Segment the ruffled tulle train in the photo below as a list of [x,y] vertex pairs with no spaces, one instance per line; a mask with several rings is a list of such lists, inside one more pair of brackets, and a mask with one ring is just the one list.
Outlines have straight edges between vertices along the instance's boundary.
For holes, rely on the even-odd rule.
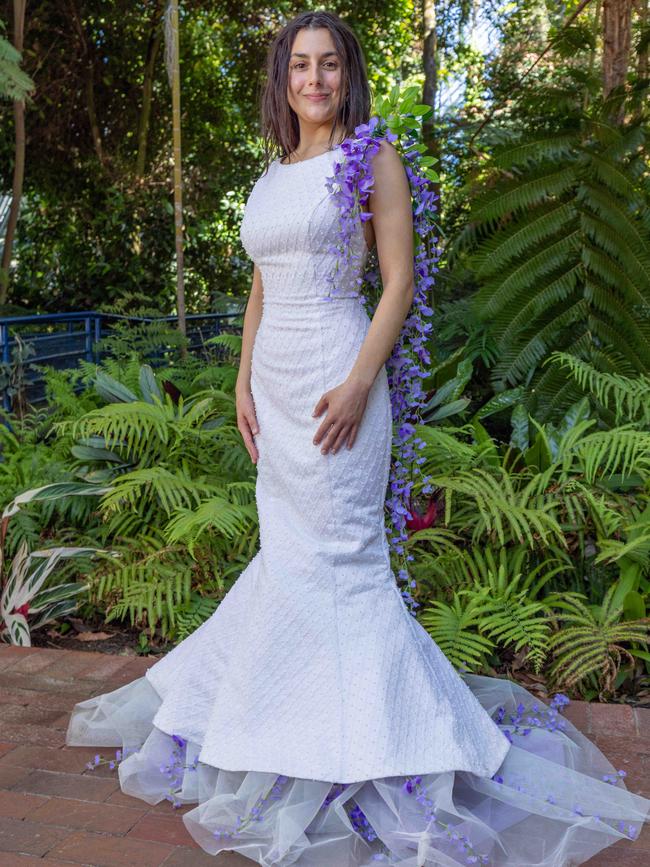
[[563,867],[580,864],[619,839],[636,839],[650,811],[650,800],[628,791],[621,776],[601,751],[561,714],[562,695],[547,706],[514,681],[466,674],[462,678],[512,743],[504,761],[494,777],[481,777],[463,770],[410,776],[395,776],[352,783],[306,779],[248,769],[217,768],[200,761],[201,745],[183,737],[183,732],[163,732],[151,722],[162,700],[145,676],[112,691],[78,703],[72,712],[66,744],[117,747],[119,783],[124,792],[154,805],[167,798],[176,805],[197,804],[182,816],[189,833],[208,854],[231,849],[265,867],[372,867],[381,863],[403,867],[432,867],[436,865],[487,864],[499,867]]

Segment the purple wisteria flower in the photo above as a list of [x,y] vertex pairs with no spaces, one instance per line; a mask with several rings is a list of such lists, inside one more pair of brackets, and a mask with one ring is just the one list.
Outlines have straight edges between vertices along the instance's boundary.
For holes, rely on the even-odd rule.
[[468,837],[456,830],[456,826],[451,822],[445,822],[436,814],[434,802],[428,797],[427,792],[422,782],[422,776],[406,777],[402,789],[410,795],[414,795],[416,801],[423,807],[425,819],[429,822],[431,827],[441,829],[448,841],[456,845],[459,850],[464,851],[466,856],[465,863],[472,864],[489,864],[489,859],[487,855],[478,853]]

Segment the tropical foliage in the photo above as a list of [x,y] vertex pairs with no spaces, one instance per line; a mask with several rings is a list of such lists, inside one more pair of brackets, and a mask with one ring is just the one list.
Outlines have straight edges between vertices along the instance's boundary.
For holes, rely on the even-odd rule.
[[470,250],[466,263],[481,286],[472,299],[472,311],[494,341],[495,361],[490,370],[491,386],[497,391],[523,383],[529,387],[528,409],[534,409],[538,418],[555,417],[575,399],[577,389],[559,367],[541,365],[552,351],[561,350],[596,364],[600,370],[625,374],[644,373],[650,366],[650,213],[646,176],[647,134],[640,119],[623,128],[614,128],[602,118],[576,114],[569,117],[547,118],[539,129],[504,135],[468,192],[472,199],[468,223],[454,240],[454,251]]
[[[417,430],[424,443],[425,467],[437,492],[428,527],[412,533],[408,547],[414,555],[414,574],[434,602],[421,613],[422,622],[456,665],[485,665],[498,647],[527,662],[537,674],[548,663],[547,676],[559,686],[580,685],[590,691],[611,691],[636,663],[636,659],[650,660],[646,648],[650,633],[647,607],[650,584],[650,506],[646,498],[650,470],[650,432],[644,420],[647,409],[629,396],[637,394],[633,380],[603,375],[561,353],[553,359],[567,367],[577,387],[593,386],[556,424],[537,422],[520,403],[502,402],[511,414],[510,441],[496,442],[481,421],[494,407],[479,408],[462,427],[441,422],[422,426]],[[621,661],[629,663],[621,673]]]
[[[422,343],[421,404],[412,434],[420,472],[401,479],[407,532],[402,559],[391,563],[417,603],[417,617],[459,669],[506,675],[593,698],[646,698],[650,689],[649,613],[650,581],[650,190],[648,186],[648,19],[645,5],[613,4],[421,4],[401,1],[335,7],[360,35],[368,60],[376,114],[405,139],[414,129],[437,203],[435,243],[441,255],[426,287],[434,327]],[[1,615],[4,640],[25,640],[44,618],[64,621],[70,608],[133,624],[154,638],[176,643],[211,615],[259,545],[254,502],[254,473],[236,428],[233,393],[241,339],[225,335],[200,358],[164,323],[117,327],[103,346],[102,365],[46,374],[46,403],[30,410],[20,389],[31,358],[28,344],[0,369],[0,383],[19,411],[0,426],[0,503],[3,507]],[[12,249],[3,255],[4,312],[102,307],[114,312],[172,313],[176,294],[171,178],[171,102],[162,55],[164,3],[153,3],[145,16],[137,3],[71,1],[64,12],[51,2],[26,9],[24,50],[0,41],[0,91],[26,105],[0,100],[0,186],[24,191]],[[270,35],[302,5],[200,2],[184,6],[180,30],[186,298],[188,312],[238,307],[245,300],[252,274],[237,237],[242,205],[261,165],[256,103]]]

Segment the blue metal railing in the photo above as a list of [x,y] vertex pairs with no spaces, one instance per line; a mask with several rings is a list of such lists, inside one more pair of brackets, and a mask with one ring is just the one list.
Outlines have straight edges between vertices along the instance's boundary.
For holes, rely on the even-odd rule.
[[[128,316],[91,311],[79,312],[0,317],[0,360],[6,372],[12,363],[14,352],[19,340],[31,346],[33,352],[25,363],[27,370],[23,378],[25,395],[30,403],[38,403],[43,397],[43,377],[32,365],[45,365],[60,369],[75,367],[81,358],[92,363],[98,363],[102,355],[98,342],[103,338],[111,335],[112,327],[119,322],[134,324],[161,322],[177,323],[177,316],[149,317]],[[202,352],[205,348],[205,341],[221,333],[241,331],[243,310],[227,313],[188,314],[186,318],[188,347],[190,352]],[[6,385],[1,387],[0,396],[5,410],[11,409],[11,396]]]

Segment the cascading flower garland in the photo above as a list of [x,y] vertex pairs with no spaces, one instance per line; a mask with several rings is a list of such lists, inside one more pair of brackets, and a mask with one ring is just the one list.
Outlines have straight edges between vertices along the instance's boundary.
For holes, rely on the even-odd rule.
[[[429,166],[434,158],[423,156],[424,146],[410,133],[403,143],[382,117],[375,114],[368,123],[355,127],[355,135],[342,143],[344,159],[334,164],[334,175],[328,178],[326,185],[339,210],[338,240],[329,249],[338,259],[329,280],[329,300],[335,299],[341,290],[350,293],[350,278],[359,288],[356,293],[370,318],[374,314],[380,295],[380,274],[374,250],[367,258],[365,272],[361,265],[361,254],[355,241],[359,223],[371,219],[372,213],[363,210],[373,189],[372,159],[379,149],[382,139],[395,144],[401,152],[410,187],[413,207],[414,247],[414,296],[413,303],[387,364],[393,423],[393,453],[386,504],[389,515],[387,530],[390,547],[398,559],[397,579],[401,594],[411,614],[419,607],[411,591],[417,584],[409,575],[407,563],[414,557],[403,549],[409,523],[414,517],[411,510],[413,490],[417,483],[423,495],[432,491],[430,476],[423,476],[420,467],[425,459],[417,454],[425,442],[414,434],[427,398],[422,385],[430,358],[425,342],[433,327],[429,320],[433,312],[427,301],[440,252],[433,218],[437,196],[428,187],[432,174]],[[418,125],[410,122],[407,128],[412,131]]]

